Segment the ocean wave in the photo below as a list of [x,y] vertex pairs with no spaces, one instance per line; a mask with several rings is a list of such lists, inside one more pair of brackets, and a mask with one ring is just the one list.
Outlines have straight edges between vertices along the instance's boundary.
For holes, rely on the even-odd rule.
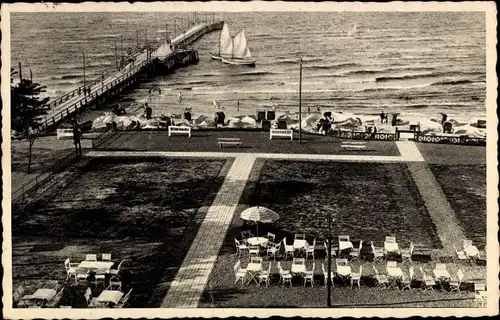
[[267,71],[249,71],[247,72],[243,72],[234,74],[237,76],[241,76],[239,75],[246,76],[263,75],[274,75],[278,74],[277,72]]
[[432,83],[431,86],[446,85],[466,84],[469,84],[474,82],[475,81],[464,79],[460,80],[448,80],[436,82]]
[[304,68],[316,70],[327,69],[337,68],[340,67],[350,67],[357,66],[360,64],[354,63],[336,63],[338,64],[322,65],[310,65],[304,64]]
[[104,34],[102,35],[90,36],[89,39],[105,39],[114,38],[118,38],[121,36],[118,34]]

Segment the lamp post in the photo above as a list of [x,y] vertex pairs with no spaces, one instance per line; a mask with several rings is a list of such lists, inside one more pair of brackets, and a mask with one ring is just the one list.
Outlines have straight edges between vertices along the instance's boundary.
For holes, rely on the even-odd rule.
[[331,216],[331,212],[327,210],[328,214],[327,218],[328,228],[328,247],[327,251],[328,261],[327,282],[327,306],[331,308],[331,294],[332,280],[331,282],[332,267],[331,262],[332,264],[331,254],[332,246],[331,225],[334,220]]
[[301,114],[301,106],[302,80],[302,65],[303,61],[301,56],[300,61],[300,70],[299,89],[299,145],[301,142],[301,121],[302,119]]

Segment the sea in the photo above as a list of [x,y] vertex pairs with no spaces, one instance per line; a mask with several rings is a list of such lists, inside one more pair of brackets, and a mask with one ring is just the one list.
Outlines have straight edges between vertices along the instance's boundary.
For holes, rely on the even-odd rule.
[[[302,58],[302,107],[371,116],[377,116],[381,111],[435,118],[441,111],[457,119],[469,121],[485,117],[486,69],[486,45],[485,14],[480,12],[219,12],[214,15],[199,12],[197,19],[225,20],[233,34],[244,28],[252,56],[256,61],[256,67],[230,66],[210,58],[210,52],[218,52],[219,31],[205,35],[191,46],[199,51],[200,63],[177,70],[174,74],[157,77],[124,96],[123,100],[133,105],[153,100],[153,105],[165,108],[177,106],[178,92],[182,93],[183,103],[193,107],[194,112],[206,113],[213,112],[213,100],[218,101],[224,108],[254,115],[256,109],[273,107],[279,111],[297,111],[299,103],[299,84],[300,58]],[[33,80],[47,87],[47,96],[56,97],[83,84],[83,56],[85,53],[87,81],[116,70],[115,43],[118,53],[149,43],[163,42],[168,38],[187,29],[186,20],[193,17],[193,12],[129,12],[103,13],[82,12],[78,13],[11,13],[11,63],[14,68],[21,62],[25,78],[32,70]],[[150,90],[161,89],[161,94],[151,99]]]

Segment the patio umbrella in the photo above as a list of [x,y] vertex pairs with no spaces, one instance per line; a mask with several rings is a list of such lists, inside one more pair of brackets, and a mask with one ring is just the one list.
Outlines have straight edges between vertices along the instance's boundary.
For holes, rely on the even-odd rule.
[[257,206],[255,207],[251,207],[246,209],[241,213],[240,218],[248,221],[252,221],[257,223],[257,237],[258,235],[258,222],[265,223],[270,223],[275,221],[279,219],[279,215],[275,212],[270,209],[263,207]]

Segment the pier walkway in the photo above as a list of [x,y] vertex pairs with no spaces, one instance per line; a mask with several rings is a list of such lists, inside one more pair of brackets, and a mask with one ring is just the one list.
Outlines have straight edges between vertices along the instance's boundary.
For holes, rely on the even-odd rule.
[[[86,87],[90,89],[90,94],[84,95],[82,88],[78,88],[67,94],[56,99],[49,104],[50,108],[49,113],[42,118],[42,125],[39,131],[44,131],[48,128],[57,124],[70,116],[76,112],[82,110],[92,103],[97,101],[107,92],[121,86],[126,86],[135,81],[139,73],[156,59],[166,59],[174,54],[170,48],[170,43],[164,43],[155,50],[150,53],[145,50],[135,58],[135,61],[125,66],[122,70],[114,72],[108,75],[100,81],[96,81]],[[221,28],[223,22],[217,22],[213,23],[201,23],[191,28],[184,33],[172,39],[171,44],[174,46],[181,46],[190,44],[205,34]]]

